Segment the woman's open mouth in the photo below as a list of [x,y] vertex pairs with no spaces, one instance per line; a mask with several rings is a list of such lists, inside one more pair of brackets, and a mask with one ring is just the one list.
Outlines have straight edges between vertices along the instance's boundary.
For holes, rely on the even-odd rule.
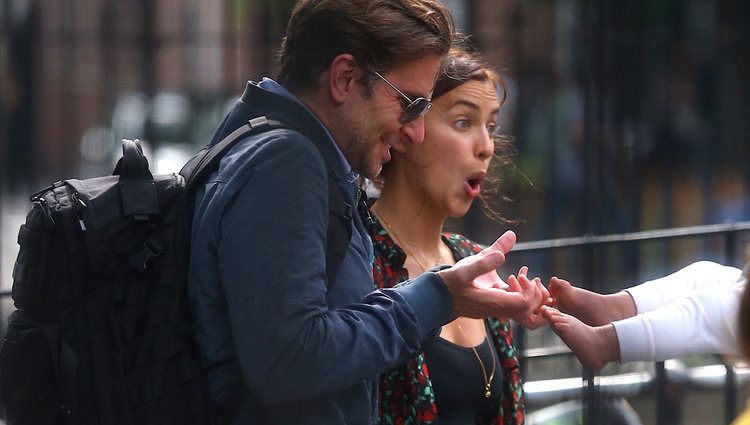
[[478,172],[480,173],[475,173],[470,176],[465,182],[465,186],[466,192],[469,196],[473,198],[479,196],[481,187],[481,184],[485,178],[485,172]]

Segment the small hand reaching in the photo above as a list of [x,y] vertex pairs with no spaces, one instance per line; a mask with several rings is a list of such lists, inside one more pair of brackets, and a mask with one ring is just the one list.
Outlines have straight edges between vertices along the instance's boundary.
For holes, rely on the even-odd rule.
[[533,297],[529,299],[531,301],[527,309],[514,314],[508,315],[513,319],[528,329],[536,329],[547,323],[546,319],[540,314],[540,308],[549,298],[549,293],[542,283],[540,278],[529,279],[527,275],[528,271],[528,267],[524,266],[519,270],[518,276],[511,275],[508,279],[508,291],[516,292],[533,291]]

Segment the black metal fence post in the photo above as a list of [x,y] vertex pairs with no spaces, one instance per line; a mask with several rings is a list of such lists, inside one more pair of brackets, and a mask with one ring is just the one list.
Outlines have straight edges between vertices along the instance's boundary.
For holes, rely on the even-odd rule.
[[[725,361],[724,364],[726,369],[725,380],[725,423],[730,424],[738,413],[737,404],[737,379],[734,368],[731,362]],[[734,257],[735,259],[737,238],[735,232],[723,232],[724,238],[725,261],[730,262]]]

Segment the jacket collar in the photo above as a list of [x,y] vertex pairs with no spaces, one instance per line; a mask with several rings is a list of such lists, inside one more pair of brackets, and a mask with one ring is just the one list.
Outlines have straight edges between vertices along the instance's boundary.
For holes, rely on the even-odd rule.
[[262,115],[287,123],[292,128],[313,141],[317,146],[328,165],[328,169],[333,171],[335,179],[341,182],[348,182],[351,168],[328,131],[314,114],[303,104],[291,94],[287,95],[261,87],[257,82],[249,81],[239,101],[250,108],[252,112],[251,118]]

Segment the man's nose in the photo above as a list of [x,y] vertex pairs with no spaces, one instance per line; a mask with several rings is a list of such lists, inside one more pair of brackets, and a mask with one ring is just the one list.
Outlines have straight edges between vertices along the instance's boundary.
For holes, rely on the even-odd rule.
[[401,130],[402,134],[406,136],[410,143],[417,144],[422,143],[424,139],[425,131],[425,120],[424,116],[420,116],[412,121],[402,125]]

